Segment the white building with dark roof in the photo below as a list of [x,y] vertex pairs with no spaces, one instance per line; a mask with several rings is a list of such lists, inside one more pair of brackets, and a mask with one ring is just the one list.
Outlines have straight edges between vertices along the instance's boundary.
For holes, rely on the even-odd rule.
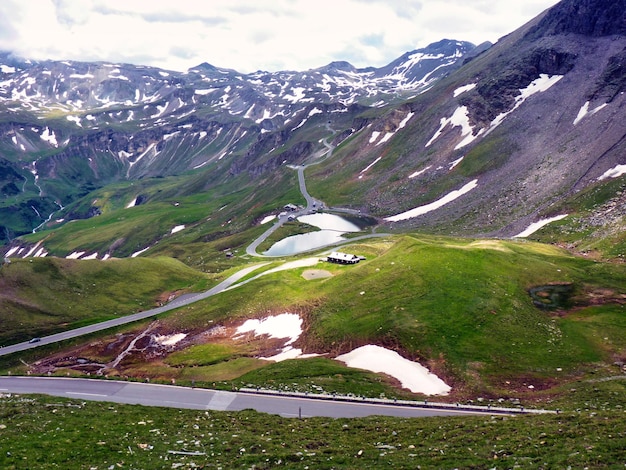
[[358,263],[362,258],[354,254],[350,254],[339,252],[331,252],[327,257],[327,261],[340,264],[354,264]]

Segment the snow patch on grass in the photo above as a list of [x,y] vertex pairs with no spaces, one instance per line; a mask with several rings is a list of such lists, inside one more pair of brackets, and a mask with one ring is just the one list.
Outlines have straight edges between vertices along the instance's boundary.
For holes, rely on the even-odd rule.
[[528,226],[525,230],[514,236],[514,238],[523,238],[528,236],[542,228],[544,226],[552,222],[556,221],[561,220],[569,214],[563,214],[551,218],[543,219],[532,224]]
[[188,335],[184,333],[176,333],[178,334],[164,335],[158,335],[153,337],[156,342],[164,346],[168,346],[175,345]]
[[409,180],[410,179],[414,178],[424,173],[429,169],[431,168],[431,165],[430,165],[420,170],[415,172],[408,176]]
[[416,113],[412,112],[409,112],[405,118],[399,123],[398,128],[399,129],[401,129],[405,127],[408,122],[413,116]]
[[360,172],[359,179],[362,179],[362,175],[366,172],[383,158],[381,157],[377,157],[374,161],[362,170]]
[[369,140],[369,142],[370,144],[375,142],[378,138],[380,136],[380,132],[378,131],[373,131],[371,136]]
[[451,170],[459,164],[464,158],[464,156],[463,156],[458,159],[450,163],[449,170]]
[[152,247],[150,246],[147,247],[141,250],[134,252],[131,256],[131,258],[134,258],[149,250]]
[[268,335],[270,338],[287,339],[280,353],[273,356],[259,358],[267,361],[280,362],[289,359],[304,358],[316,356],[318,354],[302,354],[302,350],[291,346],[299,338],[302,333],[302,320],[299,315],[291,313],[284,313],[279,315],[271,316],[260,319],[252,319],[248,320],[238,327],[235,333],[234,339],[238,339],[243,335],[247,333],[254,333],[254,336]]
[[267,335],[273,338],[289,338],[285,345],[291,344],[297,340],[302,332],[302,319],[296,314],[288,313],[284,313],[279,315],[266,317],[261,319],[250,319],[243,323],[236,331],[237,335],[242,335],[252,331],[255,335]]
[[392,138],[395,133],[396,132],[387,132],[383,138],[379,141],[376,144],[376,146],[380,145],[386,142]]
[[398,379],[404,387],[415,393],[421,393],[427,395],[447,395],[451,389],[446,383],[419,363],[404,358],[394,351],[375,345],[366,345],[339,356],[335,359],[343,362],[350,367],[363,369],[378,373],[384,373]]

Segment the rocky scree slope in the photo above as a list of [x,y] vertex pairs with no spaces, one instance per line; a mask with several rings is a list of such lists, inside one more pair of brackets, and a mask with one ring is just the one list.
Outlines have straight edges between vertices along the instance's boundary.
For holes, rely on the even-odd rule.
[[[395,228],[428,230],[444,233],[509,236],[517,235],[532,222],[555,215],[562,201],[591,186],[602,185],[623,174],[626,167],[625,86],[626,37],[624,33],[626,2],[565,0],[512,33],[422,94],[400,106],[391,107],[386,114],[368,123],[335,157],[343,163],[341,173],[332,168],[333,162],[316,170],[315,178],[362,195],[360,200],[353,200],[354,206],[383,218]],[[611,11],[620,13],[609,15],[604,7],[609,2]]]

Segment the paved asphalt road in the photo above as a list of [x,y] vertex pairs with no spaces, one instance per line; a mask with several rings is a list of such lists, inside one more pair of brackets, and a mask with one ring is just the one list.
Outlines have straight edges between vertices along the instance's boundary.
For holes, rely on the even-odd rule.
[[[302,209],[284,214],[278,217],[277,221],[255,240],[246,248],[246,253],[251,256],[263,257],[264,255],[257,253],[258,246],[262,243],[274,232],[292,217],[297,218],[300,216],[310,214],[315,210],[322,209],[325,207],[323,201],[313,198],[309,193],[307,189],[304,174],[304,170],[308,167],[319,163],[331,157],[335,146],[328,142],[328,138],[324,138],[323,143],[328,150],[324,155],[324,158],[315,162],[305,165],[294,167],[298,173],[299,189],[306,201],[306,207]],[[363,239],[388,236],[389,234],[382,233],[380,234],[369,234],[351,238],[331,245],[339,245],[345,243],[349,243]],[[359,210],[340,208],[332,208],[333,211],[360,215]],[[326,127],[329,132],[334,132],[327,123]],[[312,250],[317,250],[324,247],[317,247]]]
[[[296,218],[302,215],[310,214],[314,208],[318,208],[322,207],[322,202],[313,198],[307,191],[304,175],[304,171],[307,166],[300,166],[296,168],[298,175],[299,188],[306,201],[306,206],[305,208],[278,216],[278,220],[271,226],[260,236],[249,245],[246,249],[246,253],[251,256],[264,256],[256,252],[259,245],[265,241],[268,237],[292,217]],[[328,149],[328,155],[332,154],[334,147],[331,145],[324,139],[324,145],[326,145]]]
[[[285,416],[304,416],[354,417],[373,415],[386,415],[407,417],[453,415],[469,412],[457,410],[422,409],[413,407],[325,400],[300,397],[272,396],[251,393],[216,391],[150,384],[81,379],[18,377],[0,377],[0,392],[23,393],[37,393],[93,400],[143,405],[198,409],[235,411],[250,408],[260,411]],[[17,352],[88,334],[144,319],[201,300],[219,293],[232,286],[243,277],[268,263],[262,263],[241,270],[207,291],[201,293],[182,296],[166,305],[134,314],[40,338],[34,341],[20,343],[0,348],[0,356]],[[304,177],[305,166],[297,167],[300,190],[307,202],[307,208],[289,214],[297,217],[322,206],[322,202],[311,197],[306,188]],[[247,248],[248,254],[258,256],[255,248],[288,219],[286,214]],[[324,145],[328,148],[327,157],[331,156],[334,147],[324,139]],[[385,236],[385,234],[373,234],[350,239],[352,241],[373,236]]]
[[221,292],[251,272],[267,264],[268,263],[262,263],[242,269],[207,291],[201,293],[184,295],[178,298],[166,305],[156,308],[98,323],[96,324],[74,329],[40,338],[38,342],[24,342],[4,347],[0,347],[0,356],[5,355],[72,338],[84,335],[118,326],[140,320],[177,308],[187,305],[214,295]]
[[45,377],[0,377],[0,393],[31,394],[43,394],[84,400],[203,410],[228,411],[240,411],[246,409],[289,417],[314,417],[350,418],[377,415],[403,417],[456,416],[464,414],[493,414],[487,411],[481,412],[475,410],[451,409],[447,410],[362,402],[351,402],[299,397],[267,395],[251,393],[222,391],[154,384],[88,379]]
[[[151,317],[170,310],[181,307],[217,294],[230,287],[243,277],[268,263],[262,263],[241,270],[207,291],[201,293],[184,295],[163,306],[91,325],[39,338],[36,342],[28,341],[0,348],[0,356],[6,355],[21,351],[89,334]],[[313,198],[307,191],[304,176],[304,170],[306,166],[297,167],[300,190],[307,202],[306,208],[279,217],[277,222],[247,247],[247,254],[254,256],[263,256],[256,253],[257,247],[272,233],[285,223],[290,215],[296,217],[301,215],[308,214],[315,208],[323,207],[323,202]],[[384,237],[388,234],[369,234],[348,239],[341,243],[352,242],[373,237]],[[325,159],[329,157],[335,148],[324,139],[323,143],[328,149]],[[328,130],[332,131],[328,125]]]

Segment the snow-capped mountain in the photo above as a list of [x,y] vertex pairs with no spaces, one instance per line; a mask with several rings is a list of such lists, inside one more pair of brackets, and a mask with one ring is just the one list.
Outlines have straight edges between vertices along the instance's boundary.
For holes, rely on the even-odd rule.
[[[623,176],[626,172],[626,138],[623,123],[626,118],[626,0],[564,0],[492,46],[445,40],[406,54],[384,67],[359,69],[345,62],[334,62],[316,70],[244,73],[202,64],[184,73],[120,64],[22,61],[7,55],[0,56],[0,233],[5,241],[44,224],[53,212],[65,220],[90,217],[110,209],[96,197],[82,197],[111,183],[185,174],[168,194],[187,195],[222,187],[228,196],[244,187],[254,192],[233,205],[231,217],[198,239],[210,240],[247,230],[267,215],[268,199],[283,191],[288,166],[316,162],[306,170],[308,190],[330,206],[348,208],[376,218],[386,228],[465,235],[516,236],[549,221],[557,221],[573,233],[580,227],[621,247],[626,203]],[[132,236],[123,226],[101,244],[112,254]],[[165,195],[136,193],[143,204],[165,200]],[[144,247],[163,234],[145,233]],[[570,215],[582,206],[584,214]],[[230,224],[237,215],[241,225]],[[602,225],[614,227],[599,233]]]
[[[621,177],[626,169],[626,136],[623,125],[626,101],[626,1],[584,0],[564,0],[523,27],[499,40],[493,47],[433,86],[432,90],[407,103],[406,111],[375,122],[361,137],[362,146],[346,159],[359,155],[363,160],[352,169],[361,181],[368,212],[383,215],[387,222],[411,227],[462,234],[516,235],[536,221],[568,214],[568,199]],[[416,116],[387,145],[402,143],[403,151],[390,155],[386,146],[371,145],[374,133],[380,133],[384,128],[397,129],[396,123],[411,113]],[[611,207],[625,205],[619,191]],[[613,210],[617,221],[625,214],[623,210]]]
[[283,122],[295,111],[292,105],[306,103],[339,104],[347,106],[357,103],[371,104],[374,99],[378,107],[424,90],[428,86],[460,65],[461,60],[481,50],[471,43],[448,40],[444,40],[404,55],[385,67],[358,69],[346,62],[335,62],[323,67],[302,72],[268,72],[260,71],[250,74],[241,74],[233,70],[220,68],[204,63],[183,73],[125,64],[44,61],[36,62],[12,58],[8,53],[0,54],[0,102],[5,112],[28,112],[42,118],[53,112],[66,113],[66,118],[79,127],[93,128],[104,123],[148,120],[168,117],[172,120],[184,117],[184,111],[196,111],[199,105],[212,105],[232,115],[242,115],[257,122],[280,115]]
[[[380,107],[415,96],[461,65],[463,59],[483,50],[467,42],[444,40],[408,54],[381,69],[358,69],[347,63],[332,63],[327,66],[302,72],[280,71],[243,74],[204,63],[184,73],[126,64],[88,63],[69,61],[33,61],[16,58],[7,53],[0,54],[0,162],[7,169],[1,192],[13,202],[4,204],[2,221],[19,218],[18,224],[4,222],[5,230],[17,234],[32,230],[45,220],[44,214],[66,205],[88,191],[119,179],[169,175],[200,168],[223,159],[234,167],[235,172],[254,165],[255,160],[271,150],[266,144],[270,140],[275,148],[290,138],[310,120],[335,120],[334,116],[352,114],[367,107]],[[234,157],[245,158],[244,162],[234,161]],[[312,146],[304,143],[301,149]]]

